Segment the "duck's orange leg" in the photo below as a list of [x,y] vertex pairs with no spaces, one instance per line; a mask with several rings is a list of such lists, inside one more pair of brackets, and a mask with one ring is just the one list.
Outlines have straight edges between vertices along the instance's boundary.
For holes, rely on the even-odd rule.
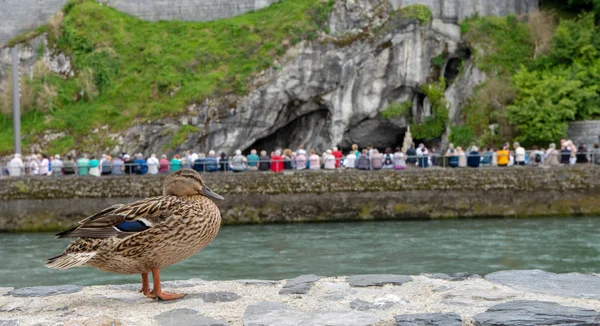
[[157,297],[152,293],[152,292],[149,285],[149,279],[147,271],[146,273],[141,273],[142,279],[142,289],[139,291],[142,293],[147,297],[153,299]]
[[163,292],[162,291],[160,280],[160,270],[157,268],[153,268],[152,271],[154,287],[152,294],[161,299],[162,300],[167,301],[179,299],[185,296],[183,295],[185,294],[174,294]]

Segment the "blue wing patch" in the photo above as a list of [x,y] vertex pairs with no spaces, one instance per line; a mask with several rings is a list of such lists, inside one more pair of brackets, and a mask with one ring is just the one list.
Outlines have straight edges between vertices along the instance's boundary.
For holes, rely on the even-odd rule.
[[114,226],[118,229],[123,232],[140,232],[148,229],[150,228],[143,223],[144,222],[138,221],[130,222],[124,221]]

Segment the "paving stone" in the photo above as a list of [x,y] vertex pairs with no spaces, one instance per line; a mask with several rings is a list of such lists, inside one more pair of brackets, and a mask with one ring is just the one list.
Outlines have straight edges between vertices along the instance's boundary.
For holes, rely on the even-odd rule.
[[82,286],[72,285],[62,285],[60,286],[46,286],[30,287],[15,289],[8,292],[11,295],[17,297],[42,297],[73,293],[80,292],[83,288]]
[[244,315],[244,326],[342,326],[371,326],[379,322],[379,318],[363,312],[355,311],[328,311],[306,312],[295,310],[286,305],[272,302],[262,302],[255,305],[248,306]]
[[280,281],[264,280],[263,280],[243,279],[241,280],[234,280],[233,282],[251,285],[277,285],[281,283]]
[[412,277],[404,275],[382,274],[368,274],[366,275],[354,275],[348,277],[348,282],[351,286],[356,287],[381,286],[388,284],[397,285],[401,285],[408,282],[412,281]]
[[378,302],[369,302],[358,299],[353,301],[350,304],[351,309],[357,310],[360,311],[365,311],[373,309],[382,310],[388,309],[392,307],[395,303],[390,301]]
[[125,303],[131,303],[143,300],[146,300],[146,297],[141,293],[126,292],[124,293],[111,293],[102,296],[103,298],[110,299]]
[[196,278],[196,279],[183,280],[169,281],[162,282],[162,287],[165,288],[184,288],[191,287],[208,283],[207,281],[200,279]]
[[485,276],[485,278],[493,282],[505,285],[522,291],[540,293],[554,295],[564,297],[592,299],[600,300],[600,277],[592,275],[576,273],[558,274],[547,272],[540,270],[524,270],[522,271],[504,271],[492,273]]
[[177,326],[181,325],[192,326],[227,326],[229,323],[204,316],[196,310],[190,309],[174,309],[160,314],[154,317],[160,326]]
[[451,274],[443,273],[425,274],[423,275],[433,279],[438,279],[450,281],[463,281],[469,279],[480,279],[483,277],[477,274],[466,273],[462,272],[464,273],[449,273]]
[[587,326],[600,325],[600,313],[594,310],[576,307],[563,306],[555,302],[518,300],[492,306],[486,312],[473,316],[476,326],[531,326],[554,325],[570,325]]
[[0,320],[0,326],[16,326],[18,325],[18,321],[16,320]]
[[454,313],[424,313],[422,314],[412,314],[398,315],[394,317],[396,322],[396,326],[462,326],[462,319],[458,314]]
[[286,284],[280,289],[279,293],[280,295],[289,294],[306,294],[311,288],[314,283],[323,277],[312,274],[307,275],[303,275],[293,279],[288,280]]
[[198,294],[204,301],[209,303],[222,302],[229,302],[234,301],[239,299],[241,297],[237,294],[232,292],[207,292],[203,293]]

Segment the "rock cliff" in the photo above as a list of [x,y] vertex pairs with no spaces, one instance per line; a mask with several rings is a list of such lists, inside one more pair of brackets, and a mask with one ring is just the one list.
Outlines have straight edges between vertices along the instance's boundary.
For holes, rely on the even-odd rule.
[[[383,147],[400,144],[408,123],[405,117],[383,119],[380,114],[392,103],[412,102],[412,116],[415,121],[422,121],[431,114],[430,103],[419,87],[445,77],[449,85],[445,93],[449,106],[449,117],[451,121],[459,118],[461,105],[471,96],[474,87],[485,80],[485,74],[474,65],[470,58],[470,50],[461,43],[461,32],[457,22],[474,13],[497,15],[529,12],[538,9],[538,0],[510,1],[504,4],[484,0],[464,1],[417,0],[413,1],[385,0],[338,0],[330,16],[329,34],[322,33],[314,41],[304,41],[291,48],[273,67],[255,78],[246,96],[225,96],[189,106],[184,115],[136,124],[128,129],[108,136],[117,143],[116,147],[97,150],[155,153],[166,152],[173,153],[188,149],[199,151],[214,149],[230,153],[237,149],[288,147],[303,147],[323,150],[337,144],[347,148],[353,143]],[[414,3],[427,4],[432,10],[434,20],[424,23],[396,14],[394,10]],[[69,58],[60,55],[47,55],[46,64],[62,74],[70,74]],[[31,70],[36,47],[40,46],[38,41],[20,46],[23,50],[21,56],[26,72]],[[178,147],[169,146],[178,129],[187,124],[197,126]],[[8,49],[0,51],[0,93],[9,62]],[[48,135],[36,142],[42,150],[52,135]],[[432,63],[433,58],[444,61],[442,65]]]

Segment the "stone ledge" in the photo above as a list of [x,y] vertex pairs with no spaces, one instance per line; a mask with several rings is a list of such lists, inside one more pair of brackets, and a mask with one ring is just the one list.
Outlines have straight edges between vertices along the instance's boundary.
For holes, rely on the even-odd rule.
[[[533,271],[505,271],[488,275],[484,278],[465,273],[452,275],[428,274],[408,277],[400,275],[369,275],[367,284],[363,282],[360,287],[351,286],[358,277],[331,277],[323,278],[313,275],[305,275],[289,281],[204,281],[200,280],[165,282],[165,291],[186,293],[183,299],[165,304],[143,297],[138,291],[139,285],[77,287],[73,286],[41,287],[30,287],[26,290],[2,288],[0,299],[0,325],[33,325],[37,324],[94,325],[108,324],[123,325],[228,325],[232,326],[321,325],[534,325],[563,324],[600,325],[600,300],[593,296],[581,297],[582,287],[594,289],[600,286],[600,276],[576,273],[557,274],[537,270]],[[310,283],[309,287],[295,293],[280,294],[288,282],[293,286]],[[524,288],[519,280],[525,277],[529,286]],[[72,293],[65,293],[64,289],[77,289]],[[364,274],[358,279],[367,279]]]

